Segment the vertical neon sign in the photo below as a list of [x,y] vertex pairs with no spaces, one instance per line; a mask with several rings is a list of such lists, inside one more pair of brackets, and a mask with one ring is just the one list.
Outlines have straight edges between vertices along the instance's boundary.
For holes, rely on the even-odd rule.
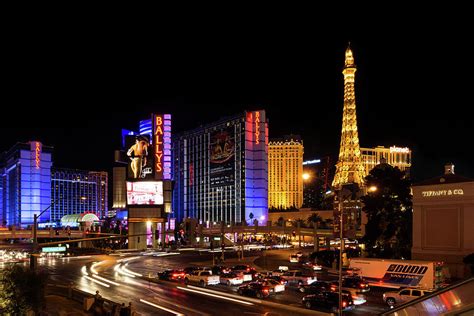
[[260,112],[255,112],[255,143],[258,144],[259,144],[259,132],[260,116]]
[[40,169],[40,160],[41,146],[40,142],[36,142],[35,147],[35,155],[36,169]]
[[161,179],[170,180],[171,178],[171,115],[169,114],[159,115],[161,114],[155,114],[153,120],[154,124],[153,137],[155,157],[155,178],[161,180]]

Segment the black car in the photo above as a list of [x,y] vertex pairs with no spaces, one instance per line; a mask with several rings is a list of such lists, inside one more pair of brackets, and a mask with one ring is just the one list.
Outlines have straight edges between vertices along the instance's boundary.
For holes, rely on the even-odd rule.
[[257,282],[254,282],[247,284],[239,287],[237,292],[241,295],[248,296],[253,296],[259,298],[264,298],[268,297],[271,293],[270,288],[262,283]]
[[212,274],[215,275],[226,274],[231,272],[231,268],[223,266],[217,265],[212,267],[211,268]]
[[345,287],[350,288],[357,289],[358,292],[368,292],[370,289],[369,284],[365,280],[360,277],[355,276],[351,276],[351,277],[348,276],[343,278],[343,288]]
[[[309,309],[319,309],[335,313],[339,311],[339,294],[336,292],[326,291],[322,291],[317,293],[304,296],[302,300],[302,304]],[[351,295],[347,291],[343,291],[342,296],[342,307],[343,311],[350,310],[355,307]]]
[[314,282],[309,285],[303,285],[299,286],[299,291],[303,293],[315,293],[323,291],[329,291],[333,290],[334,286],[331,282],[321,281],[318,281]]
[[183,270],[166,270],[162,272],[158,272],[157,275],[160,280],[177,281],[184,279],[185,273]]

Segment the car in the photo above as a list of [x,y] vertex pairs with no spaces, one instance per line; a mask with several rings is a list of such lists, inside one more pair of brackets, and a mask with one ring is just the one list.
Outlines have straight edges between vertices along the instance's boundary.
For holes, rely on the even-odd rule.
[[307,285],[300,285],[298,289],[301,293],[310,293],[312,294],[323,291],[331,291],[334,286],[331,282],[325,281],[317,281]]
[[211,267],[211,272],[212,270],[213,275],[219,275],[229,273],[231,272],[231,268],[223,266],[216,265],[216,266]]
[[351,267],[342,267],[342,271],[343,275],[354,276],[358,275],[360,273],[360,269],[359,268]]
[[424,295],[433,293],[433,290],[429,290],[414,288],[405,288],[398,291],[394,291],[386,292],[383,295],[383,300],[391,307],[392,307],[399,303],[403,303],[417,298]]
[[[343,287],[342,289],[343,293],[347,293],[347,294],[351,295],[354,305],[361,305],[367,302],[367,299],[365,295],[360,292],[357,288]],[[333,282],[330,288],[330,292],[331,291],[338,293],[339,288],[338,286],[338,282]]]
[[347,276],[343,277],[343,289],[346,288],[353,288],[358,290],[358,292],[363,293],[370,291],[370,287],[368,282],[366,282],[363,278],[355,276]]
[[290,285],[292,284],[301,286],[302,285],[307,285],[317,281],[317,277],[305,272],[296,270],[291,270],[284,273],[280,276],[284,279],[287,280]]
[[229,286],[236,285],[241,285],[244,281],[243,277],[241,274],[239,275],[235,273],[223,273],[221,274],[220,275],[220,282],[221,284],[225,284]]
[[250,296],[254,296],[260,299],[265,298],[271,295],[270,288],[262,283],[257,282],[253,282],[248,284],[240,286],[237,291],[239,295]]
[[[339,293],[330,291],[322,291],[315,294],[306,295],[302,299],[302,303],[306,308],[311,309],[316,308],[335,313],[339,312]],[[347,293],[343,292],[342,295],[342,305],[343,311],[354,309],[354,304],[351,295]]]
[[323,266],[310,261],[307,261],[303,263],[303,267],[311,269],[315,271],[321,271],[323,268]]
[[268,286],[270,290],[270,293],[277,293],[284,292],[285,290],[285,285],[275,280],[271,279],[264,279],[256,282],[262,283],[264,286]]
[[285,285],[289,282],[288,281],[284,279],[280,276],[276,276],[270,275],[272,276],[266,276],[262,278],[260,278],[265,280],[267,279],[274,280],[283,285]]
[[289,256],[289,262],[292,263],[298,263],[300,259],[300,257],[299,257],[295,254],[293,254]]
[[183,280],[185,276],[186,273],[182,270],[164,270],[166,271],[159,272],[158,271],[157,276],[160,280],[175,281]]

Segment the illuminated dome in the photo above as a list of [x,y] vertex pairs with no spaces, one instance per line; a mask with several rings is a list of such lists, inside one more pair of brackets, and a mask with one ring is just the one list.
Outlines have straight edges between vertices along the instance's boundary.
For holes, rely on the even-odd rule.
[[83,223],[82,225],[89,226],[100,221],[98,217],[93,213],[82,213],[80,214],[72,214],[66,215],[61,218],[61,225],[64,226],[76,227]]

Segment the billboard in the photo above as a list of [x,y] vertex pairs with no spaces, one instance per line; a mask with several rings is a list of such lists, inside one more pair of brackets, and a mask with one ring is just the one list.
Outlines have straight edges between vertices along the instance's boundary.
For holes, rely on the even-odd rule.
[[163,182],[159,181],[133,182],[127,182],[126,188],[127,190],[127,205],[163,205]]
[[153,150],[150,144],[150,139],[148,135],[139,135],[133,136],[128,134],[125,139],[126,151],[126,155],[128,156],[127,173],[127,179],[131,180],[135,180],[154,179],[153,166]]
[[224,186],[234,184],[235,176],[235,146],[234,127],[228,127],[228,128],[212,133],[210,139],[210,183],[211,187]]

